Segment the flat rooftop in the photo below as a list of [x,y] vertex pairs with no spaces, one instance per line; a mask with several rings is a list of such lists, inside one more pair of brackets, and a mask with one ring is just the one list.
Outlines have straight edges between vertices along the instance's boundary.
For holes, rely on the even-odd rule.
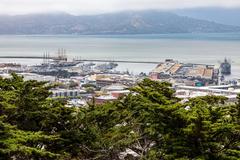
[[168,74],[174,76],[179,76],[194,77],[198,77],[208,79],[212,79],[212,78],[214,74],[214,65],[197,64],[193,64],[185,63],[187,64],[181,63],[179,63],[175,61],[167,62],[169,61],[161,63],[154,69],[153,69],[152,73],[157,73]]

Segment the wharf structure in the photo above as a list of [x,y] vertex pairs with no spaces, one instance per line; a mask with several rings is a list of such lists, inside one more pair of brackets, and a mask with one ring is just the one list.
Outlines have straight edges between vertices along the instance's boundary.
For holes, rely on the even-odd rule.
[[169,59],[164,62],[159,64],[155,69],[153,69],[149,76],[150,76],[151,79],[156,80],[163,80],[178,84],[178,83],[183,84],[187,86],[201,86],[214,85],[218,84],[218,81],[219,69],[216,69],[214,65],[196,64],[184,63],[180,63],[171,59]]

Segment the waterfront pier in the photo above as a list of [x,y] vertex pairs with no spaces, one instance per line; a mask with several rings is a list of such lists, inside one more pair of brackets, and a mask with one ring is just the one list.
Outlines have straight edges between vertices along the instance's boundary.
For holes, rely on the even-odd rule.
[[[158,64],[161,62],[153,61],[139,61],[135,60],[137,61],[129,60],[115,60],[99,59],[80,59],[82,60],[77,60],[75,61],[82,62],[109,62],[124,63],[135,63],[150,64]],[[53,60],[57,57],[46,56],[48,57],[38,56],[0,56],[0,59],[51,59]]]

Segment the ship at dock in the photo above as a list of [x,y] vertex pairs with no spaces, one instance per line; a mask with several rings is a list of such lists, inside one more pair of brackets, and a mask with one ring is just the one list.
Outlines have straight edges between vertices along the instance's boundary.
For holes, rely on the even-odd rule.
[[64,49],[58,49],[57,56],[52,58],[52,61],[51,62],[49,61],[50,57],[48,53],[45,53],[44,55],[43,62],[42,66],[47,66],[53,68],[59,68],[72,67],[77,65],[82,62],[76,60],[72,61],[68,61],[68,56],[67,58],[66,50]]
[[224,62],[221,63],[220,67],[220,71],[222,75],[230,75],[231,73],[231,65],[230,61],[225,58]]

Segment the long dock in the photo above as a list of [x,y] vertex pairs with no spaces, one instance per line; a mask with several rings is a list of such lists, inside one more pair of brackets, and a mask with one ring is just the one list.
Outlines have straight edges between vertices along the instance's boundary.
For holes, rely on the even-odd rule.
[[55,57],[50,57],[36,56],[0,56],[0,59],[52,59]]
[[[108,62],[123,63],[127,63],[144,64],[159,64],[162,62],[158,61],[139,61],[135,60],[137,61],[129,60],[114,60],[98,59],[79,59],[81,60],[76,60],[74,61],[81,62],[103,62],[110,63]],[[44,60],[48,59],[53,60],[57,58],[58,57],[53,57],[49,56],[45,57],[41,56],[0,56],[0,59],[46,59]],[[206,65],[212,67],[216,66],[215,65],[205,64],[200,64],[194,63],[194,65]],[[188,64],[193,64],[191,63],[190,63]]]
[[158,64],[161,62],[147,61],[137,61],[123,60],[107,60],[93,59],[83,59],[78,61],[87,62],[109,62],[124,63],[135,63],[150,64]]
[[[161,62],[151,61],[140,61],[124,60],[110,60],[94,59],[80,59],[82,60],[78,60],[76,61],[83,62],[109,62],[124,63],[133,63],[148,64],[158,64]],[[34,56],[0,56],[0,59],[53,59],[57,57],[50,57]]]

